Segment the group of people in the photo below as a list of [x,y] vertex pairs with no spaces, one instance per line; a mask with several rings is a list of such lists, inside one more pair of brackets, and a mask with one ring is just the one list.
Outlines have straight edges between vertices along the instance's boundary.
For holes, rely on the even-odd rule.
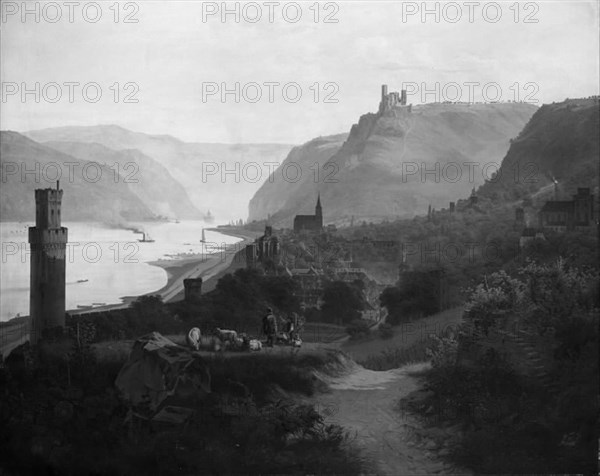
[[298,347],[301,345],[300,332],[303,325],[303,320],[294,311],[288,319],[283,318],[281,324],[282,331],[279,331],[280,326],[280,322],[274,314],[272,308],[267,308],[266,314],[263,318],[263,333],[266,335],[267,339],[266,345],[271,347],[275,344],[280,342],[286,344],[291,344]]
[[[211,334],[203,335],[198,327],[193,327],[188,333],[186,339],[188,346],[195,350],[206,350],[217,351],[229,349],[230,350],[261,350],[262,344],[258,339],[251,339],[246,333],[239,333],[234,330],[216,328]],[[276,344],[290,344],[296,347],[300,347],[302,343],[300,336],[300,332],[304,324],[304,320],[296,313],[292,313],[290,317],[278,319],[274,314],[272,308],[268,308],[262,322],[263,328],[263,332],[266,336],[266,345],[272,347]]]

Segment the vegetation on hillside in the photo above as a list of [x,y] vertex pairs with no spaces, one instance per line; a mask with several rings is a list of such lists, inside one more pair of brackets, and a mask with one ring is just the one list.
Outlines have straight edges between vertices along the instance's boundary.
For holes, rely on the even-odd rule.
[[559,261],[552,264],[527,264],[512,276],[503,272],[493,273],[472,291],[465,312],[466,323],[458,334],[439,339],[431,352],[433,368],[426,376],[427,387],[434,393],[414,409],[426,416],[432,411],[451,424],[460,423],[460,438],[451,455],[455,461],[480,473],[591,473],[597,469],[598,365],[598,337],[599,311],[597,271],[577,269]]
[[157,424],[145,419],[118,394],[113,385],[122,361],[99,362],[86,347],[75,348],[66,353],[47,354],[41,359],[27,352],[13,354],[0,371],[0,428],[0,467],[9,474],[113,475],[269,473],[358,474],[364,471],[364,463],[352,448],[350,440],[341,427],[325,423],[322,415],[312,405],[301,405],[271,397],[274,389],[310,395],[317,389],[311,371],[327,363],[330,357],[288,355],[271,358],[264,356],[248,359],[209,359],[212,393],[191,405],[193,415],[186,425]]

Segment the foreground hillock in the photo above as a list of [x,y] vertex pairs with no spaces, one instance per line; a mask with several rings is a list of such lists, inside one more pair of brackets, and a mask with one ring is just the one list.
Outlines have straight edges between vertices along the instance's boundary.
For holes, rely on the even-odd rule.
[[216,356],[202,359],[210,371],[211,393],[188,400],[189,418],[184,426],[145,417],[147,409],[131,406],[113,386],[123,360],[100,360],[87,348],[74,347],[57,349],[41,358],[28,351],[14,353],[0,372],[0,382],[2,386],[0,422],[2,426],[0,453],[1,468],[9,474],[150,474],[319,473],[358,474],[364,471],[363,462],[352,448],[348,437],[339,425],[326,425],[318,407],[273,397],[275,387],[290,394],[313,395],[319,384],[313,377],[314,370],[336,360],[335,354],[285,355],[274,356],[256,355],[251,358],[224,358]]

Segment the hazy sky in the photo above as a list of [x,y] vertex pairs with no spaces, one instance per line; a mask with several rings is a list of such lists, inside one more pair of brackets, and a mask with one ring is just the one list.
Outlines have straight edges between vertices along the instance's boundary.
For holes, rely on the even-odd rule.
[[[485,84],[498,83],[503,100],[528,97],[543,103],[598,94],[599,47],[598,2],[499,2],[501,18],[493,22],[499,10],[488,2],[478,2],[471,12],[465,2],[426,4],[431,11],[439,10],[438,23],[433,12],[422,19],[422,2],[322,2],[316,9],[313,2],[285,2],[244,4],[228,3],[230,10],[239,9],[239,24],[233,14],[221,17],[221,3],[184,1],[120,3],[116,23],[114,1],[98,2],[99,10],[89,1],[73,7],[71,24],[68,4],[27,3],[33,12],[39,7],[39,24],[34,12],[22,17],[21,2],[2,2],[1,77],[3,94],[0,128],[22,131],[64,125],[117,124],[136,131],[172,135],[191,142],[266,142],[301,143],[317,136],[348,131],[363,113],[377,111],[381,83],[387,83],[391,91],[399,90],[404,81],[432,89],[440,82],[440,96],[428,95],[425,102],[457,96],[467,101],[470,83],[478,101]],[[232,89],[240,82],[240,103],[235,103],[235,94],[202,96],[203,84],[212,83]],[[94,82],[102,90],[102,97],[95,103],[85,101],[81,86]],[[22,85],[35,91],[35,82],[40,83],[40,93],[21,96]],[[86,91],[89,101],[94,99],[97,88],[91,84]],[[409,102],[422,103],[421,94],[410,94]],[[125,96],[132,91],[137,103],[124,103]],[[69,82],[81,84],[73,87],[73,103],[69,102]],[[253,104],[258,89],[250,83],[260,84],[262,98]],[[494,99],[496,87],[488,85],[487,98]],[[280,83],[272,86],[273,102],[269,102],[269,88],[264,82]],[[119,83],[120,93],[115,104],[115,83]],[[323,101],[330,92],[337,103]],[[58,89],[50,83],[60,84],[61,97],[56,101]],[[303,96],[292,103],[298,87]],[[124,23],[127,14],[138,23]],[[252,24],[260,8],[263,17]],[[286,102],[281,87],[288,84]],[[460,93],[454,86],[442,87],[453,82],[461,87]],[[100,11],[102,15],[97,22],[91,22]],[[299,10],[303,16],[292,24]],[[315,103],[315,89],[320,93]]]

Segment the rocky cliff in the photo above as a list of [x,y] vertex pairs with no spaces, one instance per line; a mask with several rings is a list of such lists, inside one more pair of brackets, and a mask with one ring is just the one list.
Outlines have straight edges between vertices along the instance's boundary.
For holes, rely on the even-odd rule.
[[[516,137],[536,110],[535,106],[521,103],[475,104],[437,104],[397,107],[379,113],[364,114],[347,136],[341,135],[318,138],[292,150],[281,167],[258,191],[249,203],[249,219],[262,219],[271,214],[273,225],[290,227],[295,213],[313,213],[317,192],[321,193],[325,223],[345,223],[353,216],[358,220],[375,221],[426,213],[429,204],[436,208],[447,207],[449,202],[466,196],[474,188],[479,186],[498,169],[512,138]],[[297,164],[303,172],[298,179],[290,172],[292,163]],[[315,162],[319,168],[319,175],[315,173]]]
[[501,169],[493,180],[483,185],[478,193],[497,202],[510,202],[529,197],[541,202],[551,198],[556,192],[561,199],[570,199],[570,195],[579,187],[589,187],[598,191],[600,152],[600,111],[598,98],[582,98],[544,105],[537,110],[518,137],[513,141],[502,163]]

